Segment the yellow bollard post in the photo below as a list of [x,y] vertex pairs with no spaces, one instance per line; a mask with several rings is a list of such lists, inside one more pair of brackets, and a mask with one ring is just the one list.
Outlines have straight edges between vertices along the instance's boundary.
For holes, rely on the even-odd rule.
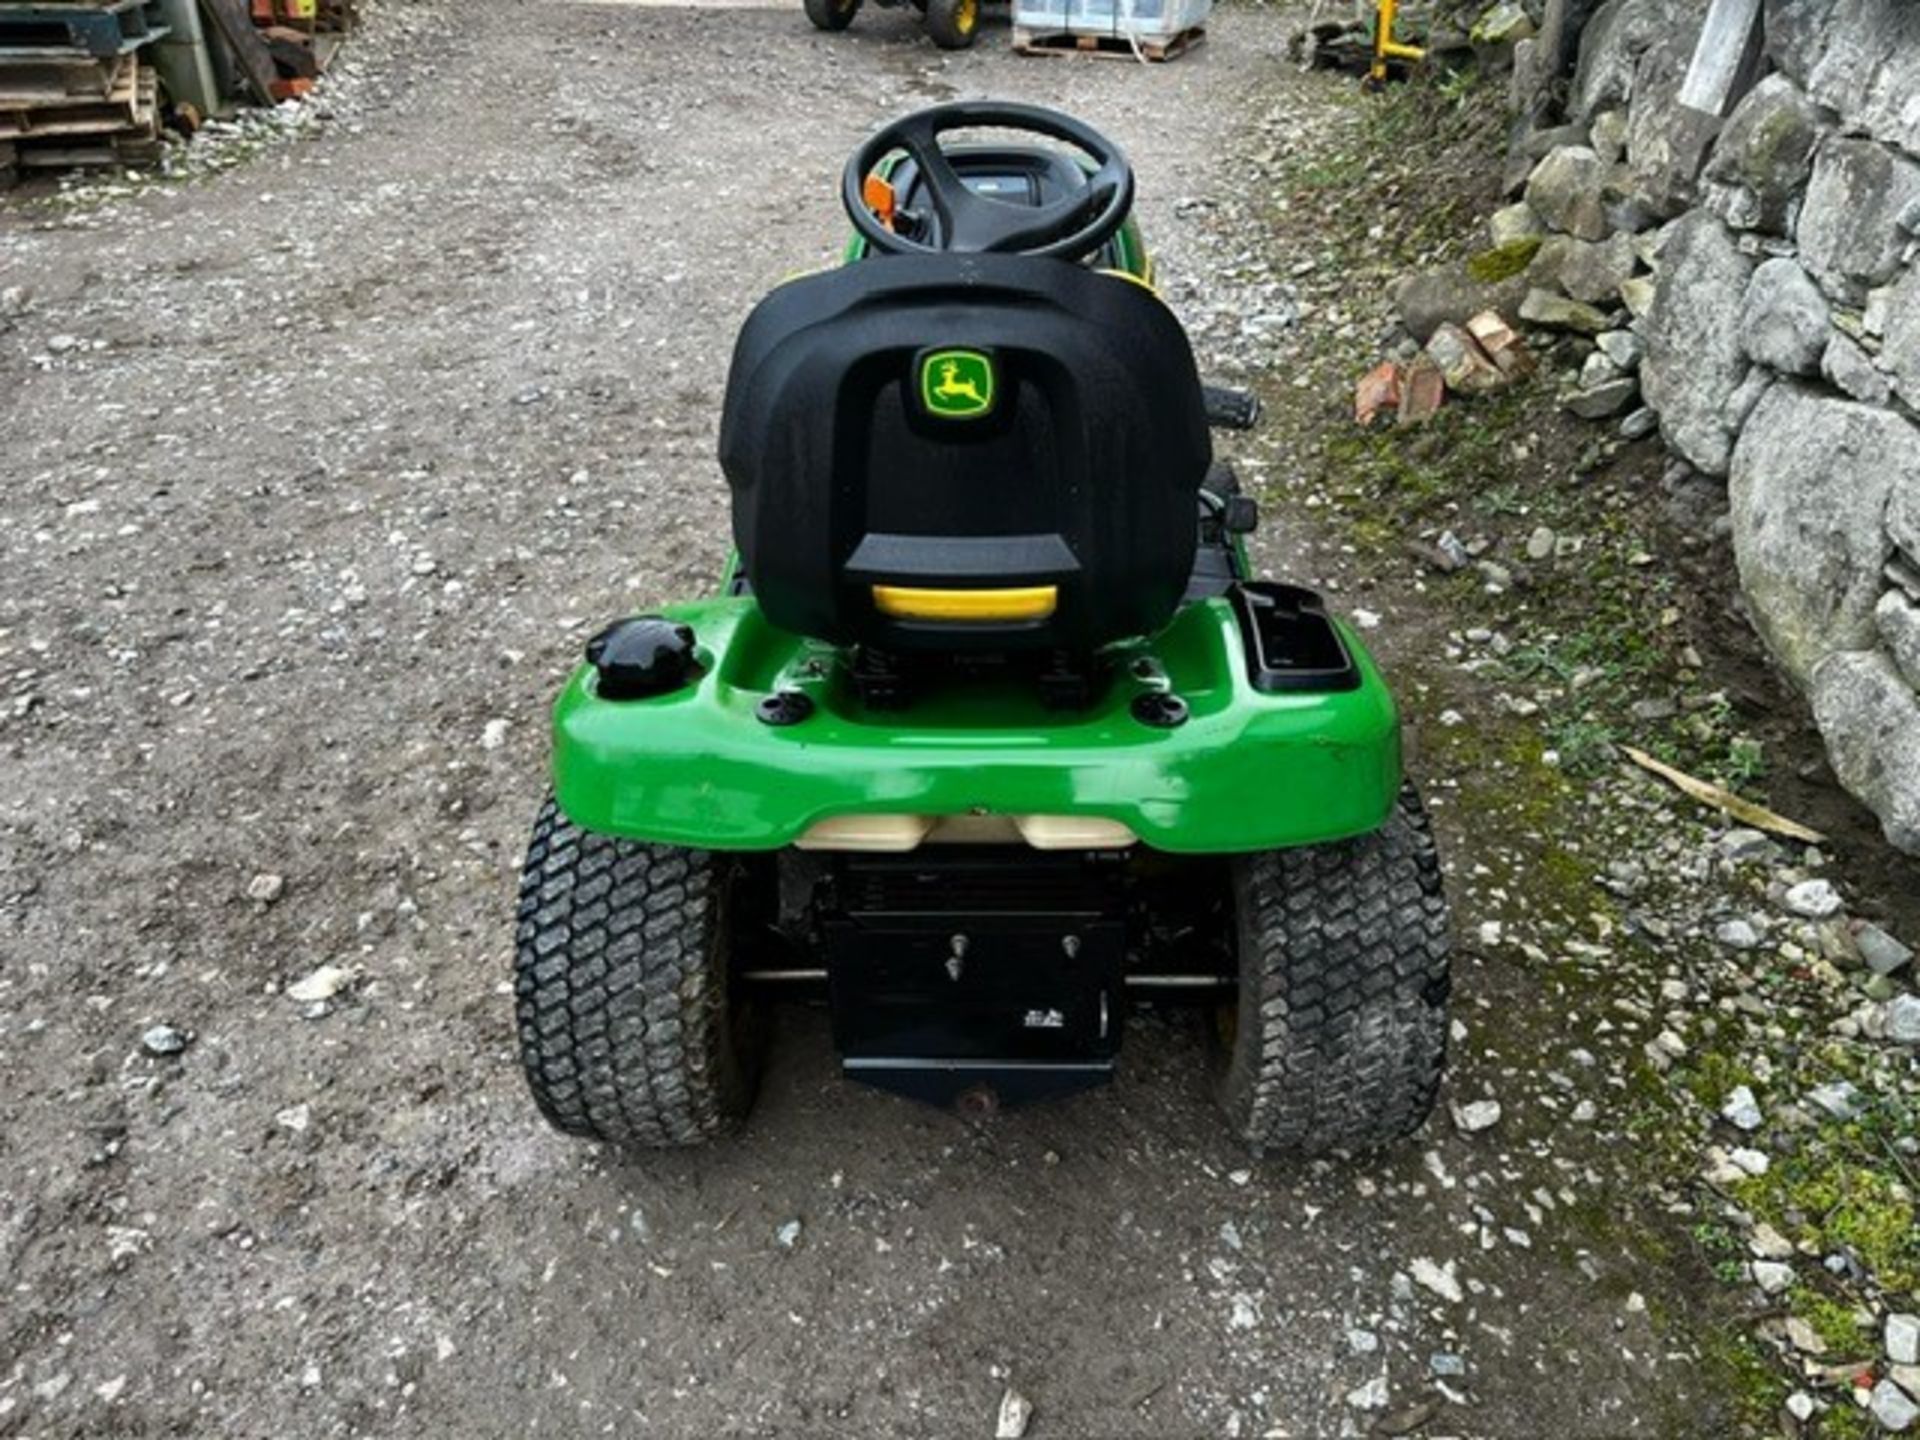
[[1377,8],[1373,62],[1368,79],[1375,85],[1383,84],[1388,77],[1388,61],[1396,59],[1415,61],[1424,59],[1425,52],[1421,47],[1400,43],[1393,38],[1394,26],[1399,0],[1377,0]]

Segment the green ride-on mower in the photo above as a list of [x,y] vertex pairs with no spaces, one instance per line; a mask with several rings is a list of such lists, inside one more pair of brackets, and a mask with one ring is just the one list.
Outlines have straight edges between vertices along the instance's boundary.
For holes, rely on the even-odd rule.
[[[921,12],[927,33],[938,47],[949,50],[967,49],[973,45],[977,36],[983,0],[875,0],[883,9],[909,4]],[[837,32],[848,28],[865,0],[803,0],[806,15],[814,26],[822,31]]]
[[[1397,708],[1357,636],[1306,589],[1254,578],[1243,543],[1256,507],[1212,454],[1209,428],[1253,423],[1252,396],[1202,386],[1184,330],[1156,294],[1131,210],[1134,176],[1116,145],[1071,117],[1023,104],[954,103],[881,128],[847,163],[842,195],[855,231],[844,266],[782,283],[748,316],[733,353],[719,440],[737,548],[716,595],[614,623],[596,635],[555,706],[553,784],[526,857],[518,915],[516,996],[520,1049],[538,1106],[562,1131],[631,1146],[694,1144],[738,1125],[754,1096],[772,1001],[785,996],[825,1003],[847,1076],[911,1097],[976,1111],[1078,1091],[1109,1079],[1135,1002],[1189,1002],[1206,1017],[1212,1084],[1231,1128],[1256,1150],[1312,1153],[1382,1143],[1417,1128],[1432,1108],[1447,1042],[1448,916],[1429,824],[1402,770]],[[958,129],[992,129],[1059,143],[943,144]]]

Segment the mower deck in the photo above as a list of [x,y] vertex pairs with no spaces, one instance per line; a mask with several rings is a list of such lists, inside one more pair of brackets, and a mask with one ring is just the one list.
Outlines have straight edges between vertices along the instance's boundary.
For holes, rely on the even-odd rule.
[[[814,826],[841,817],[1074,817],[1114,822],[1150,848],[1181,853],[1246,852],[1322,843],[1376,831],[1392,812],[1401,777],[1396,709],[1370,658],[1346,626],[1315,615],[1321,633],[1338,635],[1344,673],[1320,683],[1311,672],[1256,685],[1245,615],[1229,597],[1189,603],[1159,635],[1110,648],[1108,678],[1089,706],[1051,709],[1029,680],[967,676],[927,687],[902,708],[869,708],[835,648],[773,628],[746,595],[671,606],[666,617],[693,627],[700,673],[679,691],[640,700],[602,699],[591,665],[575,671],[555,710],[555,781],[559,807],[583,831],[713,850],[770,850],[803,843]],[[1172,725],[1142,719],[1160,693],[1184,701],[1185,719]],[[763,701],[783,694],[804,718],[770,724]]]

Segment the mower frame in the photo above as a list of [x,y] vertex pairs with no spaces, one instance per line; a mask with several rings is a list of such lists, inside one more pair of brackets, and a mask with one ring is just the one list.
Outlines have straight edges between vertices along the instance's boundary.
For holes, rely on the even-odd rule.
[[[638,840],[724,850],[769,850],[799,843],[821,822],[856,815],[1085,817],[1115,822],[1152,848],[1177,853],[1233,853],[1321,843],[1370,832],[1385,823],[1401,781],[1399,721],[1392,697],[1357,637],[1341,622],[1324,617],[1352,663],[1323,689],[1263,690],[1250,663],[1245,618],[1226,597],[1188,603],[1159,635],[1110,648],[1105,692],[1085,710],[1050,710],[1033,685],[1016,678],[969,680],[924,696],[902,710],[877,710],[864,704],[836,647],[775,630],[746,595],[667,607],[661,614],[693,629],[701,673],[694,685],[638,701],[603,699],[591,664],[576,669],[554,713],[554,778],[560,809],[581,829]],[[1142,697],[1177,696],[1186,718],[1171,727],[1139,719]],[[765,701],[799,695],[794,723],[768,723]]]

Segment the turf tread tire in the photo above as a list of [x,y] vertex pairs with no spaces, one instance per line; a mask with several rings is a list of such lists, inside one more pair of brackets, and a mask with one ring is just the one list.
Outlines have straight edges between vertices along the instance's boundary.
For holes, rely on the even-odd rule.
[[1351,841],[1238,856],[1231,867],[1241,976],[1235,1023],[1219,1081],[1219,1097],[1237,1134],[1257,1151],[1312,1155],[1376,1147],[1413,1133],[1433,1109],[1444,1062],[1448,1032],[1449,919],[1437,854],[1425,811],[1409,785],[1381,830]]
[[515,995],[520,1057],[537,1105],[553,1125],[567,1133],[629,1147],[656,1148],[698,1144],[736,1128],[751,1102],[758,1053],[750,1024],[731,1008],[727,982],[728,860],[711,852],[630,841],[581,831],[567,820],[550,796],[537,817],[521,877],[516,936]]

